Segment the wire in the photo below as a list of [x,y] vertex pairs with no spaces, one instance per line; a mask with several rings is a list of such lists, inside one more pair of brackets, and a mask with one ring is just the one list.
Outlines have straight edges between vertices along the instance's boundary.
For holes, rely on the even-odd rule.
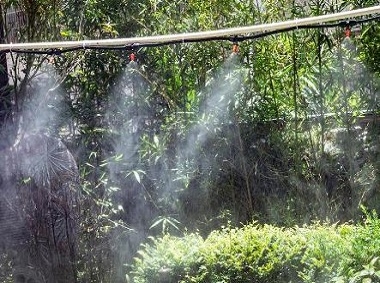
[[347,27],[372,21],[379,20],[380,16],[357,20],[340,20],[348,19],[380,13],[380,5],[377,6],[325,15],[265,24],[209,31],[164,35],[140,37],[96,40],[49,42],[23,43],[9,44],[0,44],[0,52],[6,52],[53,55],[80,50],[92,49],[93,50],[121,50],[125,49],[133,51],[133,50],[144,47],[154,47],[182,43],[187,43],[226,40],[236,43],[246,40],[256,39],[271,35],[299,29],[314,29],[318,28]]

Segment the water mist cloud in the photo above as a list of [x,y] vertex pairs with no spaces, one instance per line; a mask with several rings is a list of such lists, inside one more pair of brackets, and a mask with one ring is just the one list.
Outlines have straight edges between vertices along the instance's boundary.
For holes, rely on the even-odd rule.
[[201,157],[200,149],[204,147],[209,140],[216,136],[222,127],[234,122],[234,117],[231,117],[232,110],[235,106],[238,93],[242,87],[241,72],[238,63],[239,58],[236,54],[232,54],[217,71],[217,73],[212,75],[205,88],[200,94],[203,100],[199,108],[198,118],[188,132],[186,136],[185,144],[178,145],[177,162],[178,167],[188,161],[193,160],[204,163],[201,167],[206,168],[211,166],[212,160],[206,160]]
[[[70,282],[74,281],[76,271],[73,264],[76,254],[76,247],[78,212],[78,188],[79,173],[74,158],[63,143],[57,137],[59,131],[62,127],[62,110],[63,96],[56,84],[52,67],[48,67],[40,72],[29,84],[25,92],[25,98],[20,106],[20,113],[15,113],[18,117],[18,131],[15,141],[6,148],[0,152],[2,156],[2,163],[0,167],[1,182],[0,187],[3,197],[0,202],[0,243],[5,246],[5,251],[16,255],[10,259],[14,278],[24,278],[28,281],[39,282],[45,281],[54,282],[61,276]],[[9,229],[3,230],[5,224]]]

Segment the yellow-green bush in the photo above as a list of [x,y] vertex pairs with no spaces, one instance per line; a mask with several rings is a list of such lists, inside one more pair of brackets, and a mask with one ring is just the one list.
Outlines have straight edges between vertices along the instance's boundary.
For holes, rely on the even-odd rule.
[[163,282],[257,282],[360,282],[364,279],[378,280],[377,265],[377,259],[380,249],[380,222],[376,216],[370,218],[362,225],[344,224],[340,225],[322,224],[315,224],[310,226],[287,228],[280,228],[269,225],[250,224],[241,228],[225,228],[219,231],[214,231],[205,239],[196,234],[190,234],[180,238],[167,235],[160,238],[152,238],[150,244],[145,244],[134,264],[130,276],[132,282],[140,283]]

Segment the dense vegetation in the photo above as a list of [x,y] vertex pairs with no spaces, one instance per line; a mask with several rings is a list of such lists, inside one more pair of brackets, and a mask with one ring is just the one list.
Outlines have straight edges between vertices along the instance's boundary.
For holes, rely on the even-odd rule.
[[238,229],[226,227],[219,231],[213,231],[205,240],[198,234],[188,234],[181,238],[166,235],[161,238],[154,238],[146,244],[136,260],[132,274],[135,282],[141,283],[152,282],[289,282],[379,282],[380,277],[378,257],[379,249],[379,220],[376,215],[371,215],[364,225],[327,225],[315,224],[307,226],[288,228],[280,228],[269,225],[250,224]]
[[[265,223],[283,227],[308,224],[316,220],[344,223],[351,220],[360,222],[362,215],[361,206],[379,210],[379,133],[378,112],[380,40],[378,23],[370,22],[359,26],[361,32],[346,39],[342,28],[303,30],[278,34],[251,41],[240,42],[240,53],[231,57],[231,43],[217,41],[136,49],[137,62],[129,62],[129,50],[85,50],[50,56],[10,53],[10,86],[1,95],[2,139],[9,138],[9,121],[32,120],[27,129],[61,138],[75,156],[81,175],[81,210],[79,278],[84,282],[122,282],[136,254],[139,244],[154,236],[155,246],[145,245],[152,270],[145,262],[137,263],[136,282],[157,282],[145,276],[158,271],[160,260],[175,261],[178,254],[156,254],[174,245],[179,254],[196,245],[183,260],[168,267],[184,269],[172,274],[190,282],[224,282],[217,276],[229,276],[257,278],[255,282],[271,282],[288,278],[304,282],[323,280],[317,276],[344,276],[343,280],[352,277],[362,264],[369,264],[371,259],[348,263],[348,257],[360,254],[357,235],[371,231],[367,226],[313,226],[306,228],[277,228],[260,225]],[[17,40],[22,42],[129,37],[206,30],[279,21],[318,15],[378,4],[376,0],[308,1],[219,1],[193,0],[189,1],[63,0],[2,1],[3,15],[14,4],[28,19],[27,24],[17,31]],[[224,235],[232,235],[239,244],[236,249],[249,249],[239,237],[265,240],[256,249],[274,248],[263,258],[251,254],[248,262],[229,260],[227,250],[232,240]],[[217,252],[216,247],[225,244],[214,259],[197,257]],[[304,244],[318,236],[314,249]],[[231,264],[227,272],[218,274],[217,270]],[[12,28],[5,23],[5,39]],[[166,234],[186,237],[183,242]],[[261,268],[245,270],[249,263]],[[222,225],[229,226],[221,232],[216,232]],[[306,250],[313,255],[303,257]]]

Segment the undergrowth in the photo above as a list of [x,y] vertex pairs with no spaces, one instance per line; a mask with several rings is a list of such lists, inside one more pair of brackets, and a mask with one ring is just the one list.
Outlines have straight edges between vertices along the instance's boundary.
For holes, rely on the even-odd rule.
[[206,239],[195,233],[179,237],[167,235],[157,238],[151,238],[149,243],[144,244],[132,267],[129,277],[131,282],[140,283],[155,282],[159,283],[190,282],[235,282],[256,282],[260,283],[281,282],[380,282],[380,275],[378,259],[380,248],[380,221],[376,214],[370,214],[363,224],[335,224],[317,223],[302,227],[282,228],[269,225],[250,224],[241,228],[225,227],[220,230],[212,232]]

